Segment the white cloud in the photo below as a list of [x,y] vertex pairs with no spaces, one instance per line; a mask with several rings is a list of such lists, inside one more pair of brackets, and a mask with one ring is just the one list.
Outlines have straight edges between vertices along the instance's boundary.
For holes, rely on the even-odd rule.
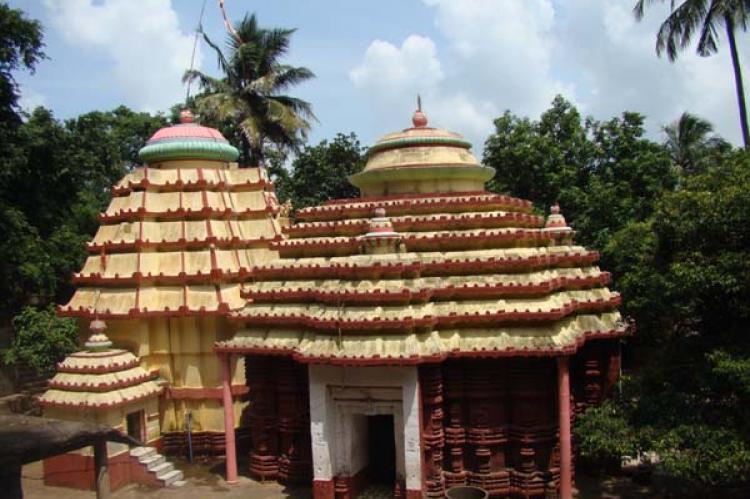
[[[673,64],[664,55],[658,58],[655,52],[655,34],[668,13],[668,5],[655,5],[647,10],[645,18],[638,23],[632,15],[632,0],[569,0],[565,3],[568,15],[567,24],[558,28],[564,53],[560,53],[563,63],[582,69],[585,90],[579,97],[586,105],[586,111],[602,119],[627,110],[639,111],[648,117],[647,126],[653,138],[660,139],[660,127],[673,121],[685,110],[710,120],[724,137],[738,144],[740,137],[734,91],[733,73],[725,40],[721,40],[718,54],[705,58],[696,55],[694,44],[681,53]],[[739,38],[738,44],[746,60],[749,53],[745,36]],[[576,52],[572,47],[580,47]]]
[[[71,45],[84,49],[93,49],[103,54],[112,64],[110,84],[119,90],[128,104],[138,109],[152,110],[162,110],[179,101],[185,91],[180,78],[190,62],[193,40],[192,34],[183,32],[179,27],[178,18],[169,0],[105,0],[96,2],[92,0],[44,0],[50,13],[53,25]],[[196,67],[200,67],[200,52],[196,56]]]
[[[478,147],[491,129],[491,120],[507,109],[518,115],[536,118],[546,109],[555,94],[560,93],[573,102],[584,112],[600,119],[607,119],[626,110],[637,111],[647,115],[647,128],[652,138],[659,139],[661,127],[677,118],[684,111],[690,111],[711,120],[723,136],[738,144],[740,138],[732,69],[726,41],[722,39],[718,54],[708,58],[697,57],[692,47],[681,54],[674,64],[654,53],[655,34],[668,13],[668,5],[654,4],[640,23],[633,18],[633,0],[423,0],[433,14],[437,33],[430,38],[412,35],[400,46],[380,39],[371,43],[359,65],[350,72],[350,79],[373,103],[373,111],[390,130],[405,123],[400,111],[411,112],[414,92],[421,91],[426,97],[425,109],[433,124],[465,133]],[[743,60],[750,64],[750,48],[746,34],[740,34],[738,42]],[[421,40],[418,46],[406,43],[413,39]],[[395,115],[400,119],[396,124],[387,117]]]
[[21,95],[19,101],[19,105],[24,111],[29,112],[33,111],[36,107],[43,106],[47,107],[47,100],[46,96],[26,86],[21,87]]
[[391,125],[387,130],[408,124],[404,115],[412,111],[414,94],[420,91],[425,99],[425,109],[431,124],[455,130],[466,135],[480,152],[483,141],[492,129],[492,120],[505,109],[509,108],[520,114],[537,115],[546,108],[556,93],[570,89],[552,77],[550,56],[554,41],[550,33],[555,20],[551,0],[470,0],[459,2],[447,0],[423,0],[435,15],[435,24],[446,45],[439,53],[434,40],[416,35],[409,36],[400,47],[380,40],[372,42],[365,53],[361,64],[349,73],[355,86],[365,91],[382,123]]
[[406,88],[416,90],[422,87],[432,87],[443,78],[441,65],[437,57],[435,45],[431,39],[417,35],[411,35],[398,47],[386,41],[376,40],[371,43],[365,53],[363,62],[358,66],[350,71],[350,79],[358,86],[371,88],[377,86],[385,92],[401,91]]
[[411,35],[403,41],[400,47],[386,41],[374,40],[368,47],[360,64],[349,72],[349,77],[356,87],[363,91],[367,97],[366,101],[368,105],[373,107],[373,120],[378,130],[389,131],[409,125],[410,114],[414,108],[417,94],[421,94],[426,103],[434,100],[440,82],[443,78],[443,70],[437,55],[435,44],[431,39],[417,35]]

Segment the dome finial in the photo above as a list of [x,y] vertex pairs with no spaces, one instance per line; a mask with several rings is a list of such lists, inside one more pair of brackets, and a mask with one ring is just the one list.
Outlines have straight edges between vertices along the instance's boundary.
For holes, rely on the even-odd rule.
[[185,108],[180,111],[179,120],[181,124],[186,124],[193,123],[194,119],[194,115],[190,109]]
[[106,335],[105,333],[107,326],[105,322],[99,319],[97,314],[95,319],[91,321],[89,328],[92,334],[84,344],[88,351],[100,351],[109,349],[112,345],[112,343]]
[[417,109],[414,114],[412,120],[414,127],[417,128],[426,127],[428,122],[426,115],[422,111],[421,97],[418,93],[417,98]]

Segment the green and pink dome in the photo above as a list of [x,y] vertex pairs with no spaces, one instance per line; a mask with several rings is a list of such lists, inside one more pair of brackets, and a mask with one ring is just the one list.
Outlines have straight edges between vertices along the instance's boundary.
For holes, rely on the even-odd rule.
[[227,162],[236,161],[239,156],[239,151],[229,143],[223,135],[216,129],[195,124],[193,114],[188,110],[183,110],[180,115],[180,123],[172,126],[162,128],[153,135],[139,152],[139,158],[143,161],[149,163],[177,160],[205,160]]

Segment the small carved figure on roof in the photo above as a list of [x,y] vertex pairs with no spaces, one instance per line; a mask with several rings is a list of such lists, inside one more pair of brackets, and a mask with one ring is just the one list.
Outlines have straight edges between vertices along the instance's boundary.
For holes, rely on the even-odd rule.
[[382,207],[378,207],[373,210],[373,216],[370,220],[368,232],[361,237],[361,247],[363,252],[369,254],[381,254],[398,252],[402,250],[402,236],[395,231],[390,219],[386,217],[386,210]]

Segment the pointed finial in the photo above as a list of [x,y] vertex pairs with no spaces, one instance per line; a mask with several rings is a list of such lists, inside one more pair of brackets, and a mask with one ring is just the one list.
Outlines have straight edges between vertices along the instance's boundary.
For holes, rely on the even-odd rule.
[[414,114],[412,120],[414,127],[418,128],[422,127],[426,127],[428,122],[426,115],[422,111],[421,97],[418,93],[417,98],[417,109]]

